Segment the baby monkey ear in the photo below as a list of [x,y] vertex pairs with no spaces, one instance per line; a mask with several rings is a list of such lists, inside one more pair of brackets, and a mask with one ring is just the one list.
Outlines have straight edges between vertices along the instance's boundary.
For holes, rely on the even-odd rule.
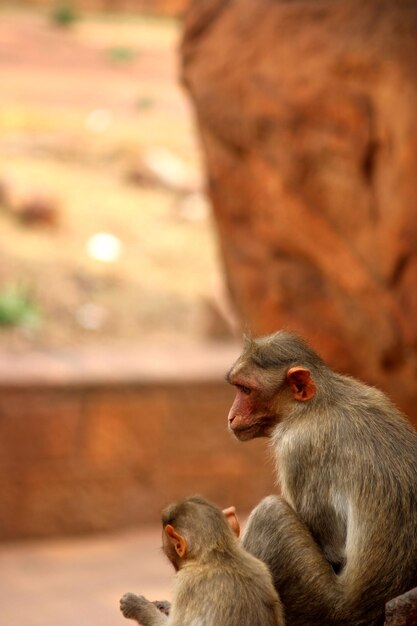
[[297,366],[288,370],[286,377],[286,379],[289,385],[294,399],[300,401],[307,401],[313,398],[316,393],[316,386],[308,369]]
[[223,510],[223,514],[224,514],[232,530],[237,537],[241,536],[240,535],[240,524],[238,518],[236,514],[236,510],[234,506],[232,506]]
[[187,544],[185,538],[176,531],[172,525],[167,524],[164,529],[166,534],[176,551],[179,557],[183,558],[186,552],[187,548]]

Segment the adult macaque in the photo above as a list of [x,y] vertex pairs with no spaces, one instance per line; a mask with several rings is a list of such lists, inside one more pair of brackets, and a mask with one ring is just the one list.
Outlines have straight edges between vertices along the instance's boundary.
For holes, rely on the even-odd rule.
[[417,433],[382,392],[353,379],[333,372],[301,338],[289,332],[279,332],[270,336],[247,341],[242,354],[227,375],[228,381],[237,388],[237,394],[228,417],[230,431],[242,442],[257,437],[270,437],[275,451],[282,496],[268,496],[251,514],[243,538],[243,547],[270,566],[276,588],[283,602],[287,624],[291,626],[368,625],[383,624],[384,602],[417,584]]
[[271,574],[265,564],[246,552],[241,546],[236,536],[238,525],[233,509],[229,509],[223,514],[219,508],[199,497],[193,497],[167,507],[162,515],[163,535],[163,549],[176,571],[172,605],[169,617],[162,613],[154,604],[143,597],[128,592],[121,599],[121,610],[125,617],[134,619],[144,626],[284,626],[281,604],[273,585]]

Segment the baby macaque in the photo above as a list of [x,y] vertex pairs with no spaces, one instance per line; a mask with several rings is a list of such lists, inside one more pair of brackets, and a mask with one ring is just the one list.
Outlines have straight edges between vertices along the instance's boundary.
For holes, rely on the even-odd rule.
[[233,509],[227,509],[224,513],[216,506],[201,497],[196,496],[168,506],[162,513],[162,531],[163,549],[176,571],[172,605],[168,616],[162,611],[164,607],[132,593],[125,594],[119,603],[124,616],[135,620],[143,626],[284,626],[284,621],[281,603],[274,588],[271,575],[266,565],[243,549],[237,538],[239,526]]

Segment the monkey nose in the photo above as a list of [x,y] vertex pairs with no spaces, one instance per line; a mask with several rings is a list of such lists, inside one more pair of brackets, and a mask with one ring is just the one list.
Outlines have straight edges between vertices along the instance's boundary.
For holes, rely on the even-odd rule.
[[228,419],[229,424],[232,424],[236,417],[236,414],[235,414],[231,412],[229,412]]

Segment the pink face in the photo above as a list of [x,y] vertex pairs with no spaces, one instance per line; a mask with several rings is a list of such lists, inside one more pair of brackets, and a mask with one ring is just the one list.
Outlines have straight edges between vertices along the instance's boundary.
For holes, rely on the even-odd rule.
[[262,397],[262,393],[258,383],[254,378],[245,377],[240,374],[233,375],[232,372],[228,377],[229,382],[236,387],[236,396],[228,415],[228,421],[229,429],[239,440],[243,441],[260,437],[269,437],[277,421],[277,417],[269,410],[268,404]]
[[229,429],[239,440],[243,441],[260,437],[270,437],[276,424],[284,418],[290,402],[307,402],[314,398],[316,391],[316,386],[308,369],[300,366],[296,366],[283,373],[282,383],[275,389],[269,389],[265,382],[256,378],[256,374],[244,372],[238,363],[227,376],[228,382],[236,387],[236,396],[229,413],[228,419]]

